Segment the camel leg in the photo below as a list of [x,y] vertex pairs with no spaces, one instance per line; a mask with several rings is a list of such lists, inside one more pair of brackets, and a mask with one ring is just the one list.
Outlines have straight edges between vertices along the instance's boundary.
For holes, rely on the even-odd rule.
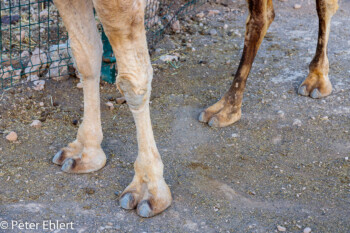
[[84,83],[83,91],[84,95],[84,116],[83,121],[79,128],[76,140],[60,151],[53,157],[53,162],[62,166],[63,171],[71,173],[83,173],[92,172],[98,170],[104,166],[106,162],[106,157],[100,145],[102,141],[103,137],[101,125],[100,110],[99,82],[100,78],[100,73],[102,54],[102,44],[97,29],[93,12],[93,4],[91,0],[55,0],[54,2],[59,11],[69,35],[71,43],[71,48],[76,61],[77,67],[82,76]]
[[329,63],[327,55],[327,46],[329,37],[330,29],[330,24],[332,16],[334,15],[338,8],[338,0],[317,0],[316,2],[318,15],[319,19],[319,32],[316,53],[313,59],[310,64],[309,69],[309,74],[300,86],[298,91],[300,95],[307,96],[314,98],[321,98],[330,95],[332,91],[332,85],[328,77],[329,67]]
[[255,57],[266,33],[275,16],[273,8],[272,0],[248,0],[249,12],[246,25],[246,29],[243,53],[240,63],[232,84],[230,88],[226,93],[219,101],[202,112],[199,117],[199,121],[207,123],[213,127],[224,127],[234,123],[241,118],[241,108],[243,96],[247,78],[251,69]]
[[163,164],[155,142],[152,129],[150,116],[149,101],[151,90],[151,84],[153,73],[147,46],[144,24],[144,10],[146,1],[140,0],[119,0],[113,1],[93,0],[96,11],[103,25],[105,32],[108,37],[116,56],[118,67],[117,87],[122,92],[126,99],[135,121],[137,131],[138,151],[138,155],[134,165],[135,174],[133,179],[129,186],[123,192],[120,199],[120,205],[126,209],[132,209],[137,208],[137,213],[143,217],[151,217],[165,210],[171,203],[172,199],[170,191],[163,177]]

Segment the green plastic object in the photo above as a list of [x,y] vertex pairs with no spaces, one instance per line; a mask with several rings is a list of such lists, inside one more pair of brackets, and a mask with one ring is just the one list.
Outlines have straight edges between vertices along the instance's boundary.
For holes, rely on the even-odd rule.
[[112,84],[115,83],[116,79],[116,59],[113,53],[112,47],[108,39],[103,30],[102,29],[101,37],[103,44],[103,53],[101,71],[101,76],[102,80]]

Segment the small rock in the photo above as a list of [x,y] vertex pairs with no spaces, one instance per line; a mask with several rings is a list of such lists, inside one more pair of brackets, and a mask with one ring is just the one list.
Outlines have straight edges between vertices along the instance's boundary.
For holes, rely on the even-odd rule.
[[95,190],[92,188],[85,188],[85,192],[90,195],[91,195],[95,193]]
[[20,56],[22,57],[20,58],[29,58],[30,54],[29,52],[25,50],[25,51],[22,52]]
[[3,69],[4,70],[0,69],[0,78],[5,79],[10,78],[13,72],[13,70],[12,66],[9,66],[5,68]]
[[294,9],[300,9],[302,6],[299,4],[295,4],[294,7]]
[[162,55],[159,59],[164,62],[178,61],[179,59],[179,57],[174,55]]
[[32,127],[36,128],[40,128],[42,124],[41,121],[37,120],[35,120],[29,125]]
[[39,128],[43,125],[42,124],[40,120],[34,120],[31,124],[30,126],[35,128]]
[[204,12],[201,12],[196,15],[198,18],[204,18],[205,15]]
[[17,40],[21,42],[24,40],[25,36],[25,31],[22,31],[21,34],[16,36]]
[[220,14],[220,11],[218,10],[209,10],[208,15],[209,16],[214,16]]
[[310,233],[312,231],[310,227],[306,227],[303,231],[303,233]]
[[175,20],[171,25],[171,28],[175,33],[179,33],[181,30],[180,21],[179,20]]
[[114,106],[112,102],[108,102],[104,104],[110,109],[108,110],[113,110],[114,108]]
[[46,68],[47,64],[47,58],[46,54],[43,51],[38,48],[36,48],[33,52],[33,54],[30,60],[26,69],[25,70],[25,74],[29,74],[28,75],[32,74],[36,74],[42,69]]
[[349,160],[349,157],[346,157],[344,158],[346,162],[347,161]]
[[325,121],[329,120],[328,116],[325,116],[321,118],[321,120],[325,120]]
[[278,231],[283,232],[287,231],[286,230],[286,228],[282,226],[278,225],[277,227]]
[[285,113],[281,110],[280,109],[277,113],[282,119],[285,115]]
[[36,80],[38,81],[34,81],[34,85],[33,89],[37,91],[43,90],[44,89],[45,81],[43,80]]
[[53,77],[53,80],[57,81],[61,81],[68,77],[68,73],[69,74],[67,62],[64,60],[60,61],[62,62],[57,61],[52,63],[49,68],[49,72],[47,72],[46,77],[49,78],[49,77]]
[[275,144],[275,145],[280,143],[282,141],[282,137],[279,135],[275,137],[272,139],[273,144]]
[[256,195],[256,192],[254,191],[249,190],[248,193],[250,195]]
[[230,136],[234,138],[240,137],[239,136],[239,135],[235,133],[234,133]]
[[13,74],[13,77],[12,78],[16,80],[17,80],[21,78],[21,70],[19,69],[17,70],[15,70]]
[[39,80],[39,77],[38,76],[34,74],[35,75],[31,75],[27,77],[27,81],[35,81]]
[[80,82],[77,84],[77,88],[82,89],[83,88],[83,84],[84,83]]
[[295,119],[293,123],[293,127],[295,125],[299,127],[303,124],[302,123],[299,119]]
[[116,101],[117,104],[122,104],[126,103],[126,101],[125,97],[119,97],[121,98],[117,98]]
[[44,10],[42,11],[41,11],[39,15],[41,16],[39,17],[48,17],[48,10]]
[[18,136],[16,132],[13,131],[9,133],[6,137],[7,140],[11,142],[17,141],[18,137]]
[[210,35],[213,36],[217,35],[217,30],[215,29],[211,29],[209,32]]

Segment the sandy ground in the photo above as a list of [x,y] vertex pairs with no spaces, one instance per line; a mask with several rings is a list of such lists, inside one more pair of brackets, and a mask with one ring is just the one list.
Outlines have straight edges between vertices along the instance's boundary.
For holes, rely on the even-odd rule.
[[[73,222],[74,230],[55,230],[57,232],[276,232],[278,225],[285,227],[287,232],[301,232],[308,226],[315,232],[350,232],[350,161],[345,158],[350,156],[350,65],[350,0],[341,1],[341,7],[333,20],[329,46],[330,78],[334,87],[333,95],[319,101],[297,95],[296,90],[307,74],[307,67],[314,54],[317,35],[318,23],[314,1],[303,1],[301,10],[293,10],[294,1],[275,2],[277,18],[270,28],[256,59],[248,81],[244,100],[242,120],[229,127],[218,130],[196,121],[201,110],[218,99],[228,88],[238,64],[243,44],[244,27],[247,11],[225,12],[225,8],[217,5],[206,5],[203,9],[218,9],[221,13],[202,22],[206,28],[201,27],[197,21],[189,21],[188,34],[176,35],[163,40],[153,58],[175,49],[182,57],[178,68],[156,61],[151,106],[151,112],[156,140],[165,165],[165,179],[171,187],[174,199],[172,206],[163,213],[151,219],[143,219],[137,216],[134,211],[126,211],[120,208],[115,194],[123,191],[133,177],[133,162],[136,158],[137,148],[133,119],[127,105],[115,105],[115,110],[110,110],[103,104],[119,96],[113,85],[101,83],[102,116],[104,135],[103,147],[108,157],[108,163],[101,171],[90,174],[76,175],[62,173],[59,167],[51,163],[51,158],[57,151],[75,138],[77,128],[82,116],[82,90],[75,87],[78,81],[75,77],[64,81],[48,81],[44,91],[33,91],[26,86],[18,87],[1,94],[0,115],[0,221],[11,221],[39,223],[39,230],[0,230],[0,232],[41,232],[44,220]],[[19,138],[18,143],[10,143],[4,139],[8,131],[17,131]],[[39,130],[28,126],[35,119],[43,120],[43,125]],[[207,35],[208,30],[217,29],[217,36]],[[243,9],[244,1],[237,1],[237,9]],[[190,43],[195,51],[185,47],[183,43]],[[223,29],[224,24],[228,24],[228,29]]]

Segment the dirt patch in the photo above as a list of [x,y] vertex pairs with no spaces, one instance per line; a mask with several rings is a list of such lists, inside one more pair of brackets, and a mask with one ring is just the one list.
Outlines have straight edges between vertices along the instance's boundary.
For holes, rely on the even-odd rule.
[[[287,232],[301,232],[307,226],[314,232],[347,232],[349,228],[349,182],[350,128],[350,84],[348,63],[350,59],[350,29],[344,26],[349,25],[350,1],[342,1],[339,12],[334,16],[329,44],[330,78],[334,87],[333,95],[321,100],[315,100],[297,95],[295,91],[307,74],[307,67],[314,54],[317,38],[318,22],[314,2],[310,4],[304,1],[301,9],[295,10],[291,2],[275,2],[277,18],[269,30],[267,39],[263,42],[248,80],[242,111],[242,119],[232,126],[221,129],[214,129],[198,122],[197,117],[201,110],[218,99],[228,88],[238,64],[243,45],[244,25],[247,12],[241,8],[245,1],[238,1],[233,10],[217,5],[206,5],[203,9],[219,9],[221,14],[202,21],[188,19],[184,25],[186,33],[177,34],[163,40],[153,57],[155,70],[151,103],[151,114],[156,140],[165,165],[165,178],[172,190],[174,201],[171,207],[162,214],[151,219],[141,219],[132,211],[125,211],[119,207],[115,193],[120,194],[133,177],[133,165],[137,151],[136,135],[132,116],[126,104],[118,105],[111,111],[103,104],[120,96],[113,85],[101,83],[102,126],[104,133],[103,148],[108,157],[107,166],[97,173],[81,175],[63,174],[59,168],[51,163],[51,158],[61,147],[74,140],[82,115],[82,90],[75,87],[79,80],[71,78],[66,81],[48,81],[43,91],[33,91],[30,87],[24,86],[9,90],[0,95],[0,115],[0,221],[14,220],[41,222],[45,219],[74,222],[76,232],[275,232],[278,224],[287,228]],[[172,65],[155,61],[159,56],[169,52],[171,48],[180,54],[180,62]],[[18,143],[9,143],[4,139],[8,131],[18,132]],[[38,119],[42,121],[42,127],[38,129],[30,127],[31,122]],[[207,30],[215,28],[217,35],[209,35]]]

